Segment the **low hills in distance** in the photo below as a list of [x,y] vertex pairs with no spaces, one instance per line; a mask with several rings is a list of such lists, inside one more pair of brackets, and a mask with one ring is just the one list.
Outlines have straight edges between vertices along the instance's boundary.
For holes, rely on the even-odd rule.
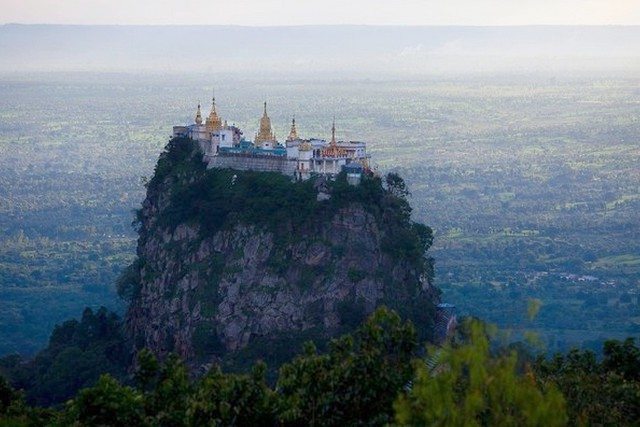
[[336,26],[248,27],[234,26],[95,26],[6,24],[0,27],[0,72],[34,72],[45,69],[50,71],[193,72],[216,74],[273,75],[285,74],[290,77],[355,76],[373,77],[408,76],[419,74],[469,74],[487,72],[530,72],[566,70],[575,73],[604,70],[630,73],[639,67],[640,26],[548,26],[480,27],[444,26],[431,27],[363,26],[346,25]]

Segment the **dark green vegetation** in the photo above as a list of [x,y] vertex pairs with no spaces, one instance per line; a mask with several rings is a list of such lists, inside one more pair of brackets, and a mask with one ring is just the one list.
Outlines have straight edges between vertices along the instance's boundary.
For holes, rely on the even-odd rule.
[[534,366],[538,382],[544,385],[555,384],[565,396],[568,403],[568,416],[578,424],[601,425],[617,425],[636,424],[640,418],[640,349],[631,338],[624,341],[606,341],[603,350],[603,359],[599,362],[592,351],[573,350],[566,354],[557,354],[549,359],[539,359]]
[[531,360],[526,354],[502,349],[490,350],[491,329],[475,321],[464,322],[458,335],[443,347],[428,347],[426,354],[421,352],[414,327],[391,311],[380,307],[354,333],[332,340],[326,352],[318,352],[312,343],[305,344],[303,352],[280,367],[275,385],[265,380],[266,365],[258,361],[248,373],[225,373],[216,365],[200,378],[192,381],[184,364],[172,355],[161,364],[146,350],[139,354],[136,370],[132,375],[119,380],[108,374],[102,375],[95,384],[78,392],[71,400],[55,408],[43,409],[27,405],[22,395],[0,377],[0,422],[4,425],[134,425],[165,426],[236,425],[431,425],[435,422],[450,425],[529,425],[533,426],[592,425],[634,425],[640,414],[640,350],[632,340],[606,342],[603,360],[597,362],[593,353],[576,351],[548,359]]
[[[410,261],[422,270],[427,262],[424,255],[434,241],[430,227],[411,221],[411,207],[406,199],[409,194],[403,179],[395,173],[388,174],[384,180],[378,176],[364,176],[360,185],[354,186],[348,184],[344,173],[338,175],[336,179],[325,184],[331,196],[329,201],[317,202],[316,179],[293,183],[290,178],[278,173],[211,169],[206,170],[197,144],[189,139],[172,139],[160,156],[152,178],[148,184],[149,195],[162,190],[170,195],[170,205],[162,211],[157,219],[157,226],[172,231],[180,224],[196,224],[202,237],[210,237],[223,228],[229,229],[238,223],[254,225],[273,232],[276,245],[282,246],[300,234],[300,228],[310,229],[315,224],[332,217],[340,209],[357,203],[388,228],[382,237],[382,249],[393,257]],[[141,239],[145,239],[149,230],[139,230]],[[128,270],[125,275],[127,281],[135,271]],[[161,188],[160,183],[170,181],[170,186]],[[142,211],[137,211],[138,220]]]
[[534,326],[553,348],[638,334],[638,300],[640,207],[638,79],[602,77],[570,79],[561,75],[417,81],[287,82],[258,82],[192,76],[166,77],[90,74],[3,78],[0,88],[0,353],[33,353],[44,344],[53,325],[82,312],[84,306],[117,308],[113,280],[134,258],[135,234],[128,225],[145,192],[139,177],[149,176],[174,124],[192,122],[197,100],[206,98],[215,82],[220,114],[252,135],[258,124],[263,97],[268,97],[270,114],[278,135],[286,135],[291,114],[295,113],[300,135],[328,137],[333,113],[337,118],[338,137],[371,141],[370,150],[381,171],[397,169],[411,189],[414,220],[432,225],[436,234],[431,254],[436,260],[436,284],[443,290],[445,299],[456,304],[460,312],[476,315],[505,327],[519,329],[526,299],[538,296],[544,304]]
[[67,321],[55,327],[50,337],[48,346],[37,354],[35,358],[27,361],[17,356],[7,356],[0,359],[0,373],[10,378],[16,388],[25,390],[27,400],[31,403],[44,406],[60,403],[72,397],[79,389],[94,385],[101,374],[108,373],[118,378],[126,378],[126,372],[130,362],[129,350],[126,346],[122,330],[123,325],[119,317],[102,307],[95,312],[87,308],[83,313],[80,321],[73,320]]

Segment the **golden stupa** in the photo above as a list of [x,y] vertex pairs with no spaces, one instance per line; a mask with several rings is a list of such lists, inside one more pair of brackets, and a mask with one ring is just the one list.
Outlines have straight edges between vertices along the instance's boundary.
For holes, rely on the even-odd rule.
[[338,146],[335,135],[336,130],[335,125],[335,118],[334,118],[331,129],[332,133],[332,137],[328,147],[322,149],[322,157],[342,157],[346,156],[346,150]]
[[299,138],[297,132],[296,126],[295,117],[292,118],[292,123],[289,136],[287,137],[287,141],[291,141],[298,140]]
[[215,99],[215,95],[213,95],[212,100],[212,106],[211,111],[206,121],[206,126],[207,130],[211,132],[216,131],[221,129],[222,125],[222,120],[218,115],[216,109]]
[[261,146],[265,142],[275,142],[275,136],[272,131],[270,118],[268,117],[267,110],[267,104],[265,100],[264,105],[264,112],[262,117],[260,120],[260,125],[258,134],[256,135],[255,142],[257,146]]

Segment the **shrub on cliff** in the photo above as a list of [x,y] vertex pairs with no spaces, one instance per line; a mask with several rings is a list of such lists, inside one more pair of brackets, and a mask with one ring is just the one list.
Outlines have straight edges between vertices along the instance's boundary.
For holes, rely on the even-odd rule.
[[204,171],[205,166],[202,160],[202,153],[198,143],[189,138],[172,138],[166,146],[164,150],[160,155],[154,170],[154,174],[147,184],[148,190],[155,191],[169,178],[175,182],[180,178],[191,176]]
[[[352,204],[359,204],[373,214],[383,229],[383,249],[398,259],[407,259],[422,267],[425,251],[431,246],[432,234],[430,227],[413,223],[410,218],[411,208],[407,199],[409,193],[402,178],[396,174],[390,173],[385,179],[372,175],[365,175],[358,186],[349,185],[343,172],[327,184],[331,198],[326,202],[318,202],[313,179],[301,182],[293,182],[291,178],[278,173],[214,169],[206,170],[198,144],[189,139],[175,137],[168,144],[158,160],[154,174],[148,185],[148,198],[157,199],[163,191],[169,198],[168,204],[159,212],[158,225],[164,228],[173,229],[183,223],[197,224],[204,236],[210,236],[221,229],[237,223],[252,224],[269,229],[281,240],[286,240],[297,227],[312,224],[330,216],[339,209]],[[144,222],[139,210],[136,223]]]

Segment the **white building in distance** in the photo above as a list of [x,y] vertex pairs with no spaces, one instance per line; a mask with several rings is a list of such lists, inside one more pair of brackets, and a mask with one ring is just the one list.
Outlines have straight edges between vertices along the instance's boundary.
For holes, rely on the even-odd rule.
[[209,168],[229,168],[234,169],[279,172],[300,180],[309,179],[314,173],[334,177],[344,170],[350,183],[355,184],[359,183],[363,172],[369,172],[369,156],[366,152],[366,143],[354,141],[336,141],[335,118],[331,130],[331,138],[328,142],[322,139],[303,139],[298,136],[295,119],[293,118],[289,135],[284,142],[279,142],[272,129],[265,101],[263,114],[260,120],[259,129],[253,141],[246,140],[238,127],[228,125],[226,119],[224,123],[216,111],[215,97],[213,97],[211,111],[203,124],[201,105],[198,105],[194,123],[188,126],[173,126],[173,138],[186,137],[198,142],[204,154],[204,158]]

